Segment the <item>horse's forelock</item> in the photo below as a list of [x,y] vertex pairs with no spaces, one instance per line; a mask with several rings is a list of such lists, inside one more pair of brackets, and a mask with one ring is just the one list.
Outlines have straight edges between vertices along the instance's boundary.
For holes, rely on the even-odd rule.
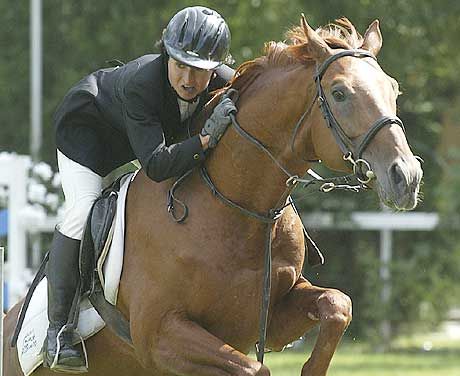
[[[302,26],[295,26],[286,32],[287,42],[269,42],[265,44],[265,55],[249,62],[245,63],[241,66],[241,74],[253,72],[255,68],[259,69],[272,66],[286,66],[298,62],[308,63],[312,62],[312,58],[305,47],[308,42],[308,39]],[[327,25],[320,27],[316,31],[331,48],[357,49],[361,47],[363,42],[363,38],[353,25],[347,18],[343,17]]]
[[334,22],[322,27],[317,30],[318,34],[327,42],[330,47],[335,48],[342,48],[353,49],[360,48],[363,43],[363,38],[360,33],[359,34],[354,26],[347,18],[343,17],[343,18],[338,19]]
[[[308,39],[302,26],[295,26],[286,32],[287,42],[276,42],[272,41],[265,44],[264,51],[265,55],[244,63],[238,68],[234,77],[230,82],[230,86],[236,89],[240,90],[247,87],[262,71],[269,67],[288,66],[300,62],[304,64],[309,64],[313,62],[312,58],[305,47],[308,42]],[[361,48],[363,41],[363,37],[359,34],[354,26],[347,18],[343,17],[327,25],[320,27],[316,31],[331,48],[339,48],[350,49]]]
[[[363,42],[363,37],[359,34],[354,26],[347,18],[343,17],[317,29],[316,31],[321,38],[332,48],[356,49],[361,47]],[[312,61],[312,57],[308,55],[308,49],[302,47],[308,43],[308,39],[302,26],[296,26],[287,31],[286,35],[291,44],[286,47],[286,52],[293,56],[298,60],[305,62]]]

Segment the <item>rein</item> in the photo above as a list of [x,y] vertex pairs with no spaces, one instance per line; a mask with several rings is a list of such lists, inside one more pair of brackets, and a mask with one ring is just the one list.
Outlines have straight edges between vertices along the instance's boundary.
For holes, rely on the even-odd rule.
[[[257,360],[262,363],[264,358],[271,288],[272,240],[272,234],[275,223],[287,206],[291,205],[295,208],[289,195],[298,183],[303,183],[305,187],[317,183],[321,183],[320,190],[327,193],[335,189],[344,189],[356,192],[367,188],[366,184],[370,182],[375,176],[369,163],[361,157],[364,151],[378,132],[386,125],[397,124],[405,131],[402,121],[397,116],[385,116],[377,120],[364,135],[359,145],[355,148],[352,141],[347,135],[334,116],[325,95],[321,81],[328,67],[335,61],[346,56],[360,58],[371,57],[376,61],[376,57],[366,50],[355,49],[343,51],[329,57],[318,67],[314,77],[317,91],[313,100],[295,124],[291,138],[291,150],[293,151],[295,139],[304,121],[310,114],[316,101],[319,100],[319,106],[327,125],[331,130],[339,147],[343,153],[343,159],[350,162],[353,167],[353,174],[334,178],[326,179],[309,170],[312,179],[303,179],[296,175],[290,173],[264,145],[240,126],[234,113],[230,114],[232,125],[236,132],[266,154],[287,177],[286,183],[286,189],[275,207],[269,210],[267,214],[257,213],[243,207],[220,193],[212,181],[205,167],[201,167],[200,174],[204,182],[210,189],[214,196],[230,207],[237,209],[245,215],[260,221],[266,224],[266,232],[262,305],[260,313],[259,328],[259,340],[256,345]],[[182,223],[189,213],[186,204],[174,197],[174,193],[177,188],[190,174],[192,170],[179,177],[168,192],[168,210],[176,222]],[[178,202],[183,208],[183,216],[177,217],[175,213],[174,202]],[[230,97],[233,95],[238,96],[237,90],[229,88],[224,96]],[[350,185],[350,180],[354,177],[358,180],[359,185]]]

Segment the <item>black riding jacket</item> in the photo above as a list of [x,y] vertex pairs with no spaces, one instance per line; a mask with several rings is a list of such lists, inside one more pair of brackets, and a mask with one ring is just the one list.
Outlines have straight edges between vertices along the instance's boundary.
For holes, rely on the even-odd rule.
[[[167,57],[163,55],[144,55],[119,67],[98,70],[87,76],[70,89],[57,109],[54,116],[57,148],[69,158],[89,168],[101,176],[105,176],[116,168],[137,158],[146,173],[152,180],[159,181],[179,175],[201,163],[205,158],[198,135],[188,137],[186,124],[181,123],[177,95],[169,83],[167,69]],[[193,114],[197,114],[209,98],[208,91],[223,87],[227,81],[217,75],[211,81],[208,89],[200,95],[199,105]]]

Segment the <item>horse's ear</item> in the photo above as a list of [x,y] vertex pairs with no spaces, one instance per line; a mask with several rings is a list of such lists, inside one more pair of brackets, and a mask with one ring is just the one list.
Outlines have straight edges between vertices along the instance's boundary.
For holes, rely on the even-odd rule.
[[323,60],[332,55],[332,51],[325,41],[311,28],[308,24],[303,13],[302,12],[301,21],[301,25],[305,34],[307,38],[307,42],[304,47],[307,49],[309,54],[313,59],[318,60]]
[[365,33],[362,48],[369,51],[375,56],[377,56],[382,46],[382,41],[383,39],[380,31],[379,24],[379,20],[374,20],[368,28]]

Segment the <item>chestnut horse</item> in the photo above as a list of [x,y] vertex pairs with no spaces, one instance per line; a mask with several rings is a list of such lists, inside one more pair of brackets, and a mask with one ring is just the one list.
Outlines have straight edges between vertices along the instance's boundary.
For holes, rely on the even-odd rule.
[[[171,181],[157,184],[139,172],[130,188],[127,200],[125,258],[117,305],[129,320],[133,347],[126,345],[107,328],[86,341],[89,357],[89,375],[98,376],[136,375],[140,376],[205,375],[269,375],[270,371],[265,365],[247,355],[257,342],[264,273],[265,238],[267,225],[218,199],[195,170],[178,190],[178,195],[189,207],[189,216],[183,224],[174,223],[165,209],[165,200]],[[349,171],[350,167],[343,157],[344,143],[358,153],[366,170],[373,169],[368,177],[376,176],[370,183],[385,204],[400,209],[410,210],[416,206],[422,172],[420,164],[409,148],[402,125],[396,117],[396,99],[399,93],[396,81],[384,73],[374,58],[380,50],[382,42],[378,21],[374,21],[362,37],[348,20],[342,19],[317,31],[312,30],[302,16],[301,26],[290,30],[290,44],[270,42],[267,46],[266,55],[241,65],[231,85],[239,91],[237,122],[266,148],[265,152],[231,126],[205,162],[209,176],[221,194],[251,212],[268,215],[270,209],[284,205],[287,196],[285,170],[300,177],[309,166],[309,160],[321,160],[332,169]],[[314,286],[301,275],[305,252],[301,221],[292,208],[287,205],[271,228],[272,251],[271,286],[266,347],[278,351],[317,325],[320,329],[315,346],[300,372],[304,376],[325,376],[333,354],[352,317],[351,299],[339,290]],[[5,341],[5,371],[8,376],[20,376],[16,353]],[[20,306],[16,306],[5,316],[6,342],[14,326]],[[338,123],[347,138],[339,143],[330,128],[331,121]],[[326,101],[333,120],[325,121],[316,99],[324,107]],[[38,368],[36,375],[54,375],[48,369]],[[341,56],[336,55],[349,50],[362,51]],[[208,113],[218,99],[214,99],[207,108]]]

